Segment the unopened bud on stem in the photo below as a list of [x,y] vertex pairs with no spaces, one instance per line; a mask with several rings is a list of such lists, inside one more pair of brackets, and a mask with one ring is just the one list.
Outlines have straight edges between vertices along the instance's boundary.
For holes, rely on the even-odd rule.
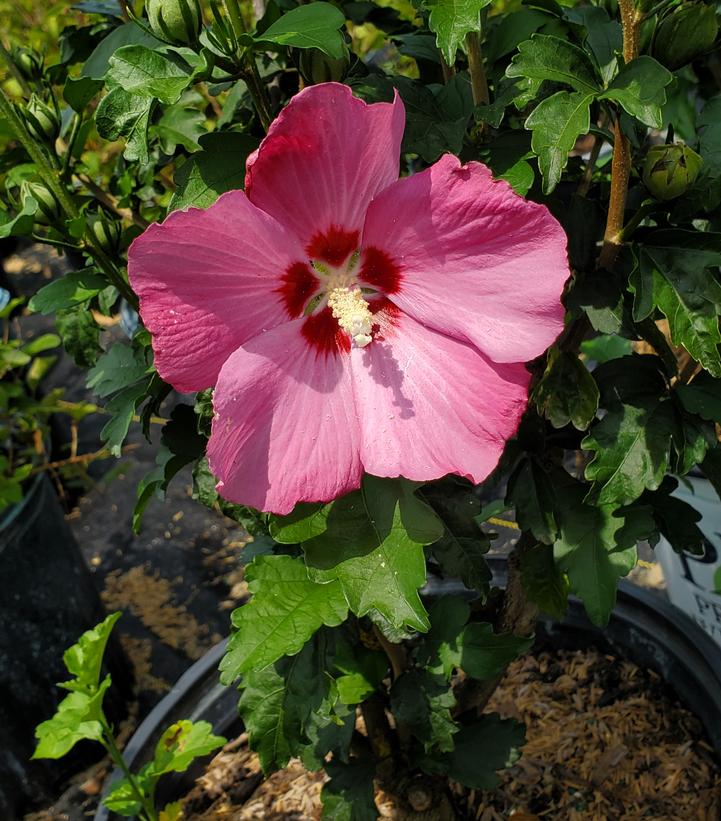
[[643,181],[651,194],[659,200],[671,200],[684,194],[695,182],[703,162],[702,158],[690,148],[684,145],[660,145],[652,147],[648,152],[643,166]]
[[199,0],[147,0],[146,9],[151,30],[160,38],[176,44],[192,45],[197,41],[202,27],[202,12]]

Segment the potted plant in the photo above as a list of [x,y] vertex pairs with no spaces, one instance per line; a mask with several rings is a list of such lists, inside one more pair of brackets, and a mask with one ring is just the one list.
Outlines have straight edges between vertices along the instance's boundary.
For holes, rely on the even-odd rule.
[[[0,604],[0,689],[1,697],[0,716],[3,756],[0,766],[0,807],[6,816],[12,818],[26,800],[50,796],[58,781],[87,761],[87,750],[81,750],[68,761],[57,763],[28,762],[33,749],[32,736],[38,712],[51,713],[57,702],[55,684],[62,672],[61,653],[78,633],[94,624],[103,612],[100,597],[66,520],[53,483],[71,475],[77,480],[78,469],[89,462],[88,456],[74,453],[55,459],[51,450],[51,418],[62,413],[76,422],[97,409],[92,405],[63,401],[61,390],[41,393],[42,379],[57,358],[52,352],[61,344],[57,334],[43,334],[27,341],[10,335],[10,315],[22,300],[12,300],[0,312],[3,333],[0,342],[0,438],[3,444],[0,459],[0,571],[7,582]],[[120,646],[113,642],[107,658],[118,684],[109,697],[108,710],[116,720],[123,716],[131,682]]]
[[[485,784],[522,740],[520,727],[482,712],[509,661],[530,648],[539,610],[561,614],[573,592],[596,625],[609,622],[619,580],[636,565],[638,541],[665,538],[679,551],[704,549],[695,510],[673,495],[677,480],[698,465],[715,480],[721,403],[719,194],[718,99],[713,83],[716,13],[702,2],[667,6],[620,0],[618,9],[594,6],[466,10],[428,1],[412,12],[323,3],[249,9],[235,1],[162,0],[101,10],[49,68],[33,68],[34,98],[22,63],[10,55],[18,84],[0,105],[27,168],[6,181],[16,200],[4,224],[83,254],[87,265],[35,297],[71,327],[87,321],[88,305],[113,316],[123,299],[143,322],[129,342],[99,347],[97,326],[84,347],[71,332],[65,342],[90,366],[89,383],[108,404],[107,446],[118,453],[134,415],[146,422],[173,388],[195,398],[176,407],[163,431],[157,467],[139,488],[135,527],[154,492],[162,493],[181,466],[192,462],[198,499],[221,508],[264,539],[247,570],[251,599],[236,611],[220,678],[240,684],[240,714],[267,773],[299,754],[330,774],[323,793],[327,814],[373,813],[374,782],[411,812],[411,786],[425,781],[431,810],[446,814],[446,783]],[[511,509],[521,531],[509,558],[503,595],[491,591],[486,520]],[[461,581],[469,595],[429,610],[419,594],[429,577]],[[599,333],[635,343],[590,371],[582,345]],[[468,745],[492,744],[498,758],[467,756]],[[107,162],[104,141],[122,140],[122,160]],[[52,114],[67,112],[60,134]]]

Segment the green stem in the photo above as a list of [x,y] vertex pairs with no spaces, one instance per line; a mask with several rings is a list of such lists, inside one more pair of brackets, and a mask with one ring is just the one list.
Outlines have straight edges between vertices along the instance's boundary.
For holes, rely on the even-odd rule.
[[469,67],[474,105],[487,105],[490,101],[489,89],[483,63],[480,32],[469,32],[466,36],[465,41]]
[[650,200],[641,204],[635,213],[623,228],[620,235],[621,241],[626,242],[643,220],[647,216],[657,208],[657,203]]
[[67,179],[72,155],[73,148],[79,132],[82,123],[82,119],[81,115],[76,113],[74,117],[70,133],[68,138],[66,150],[64,157],[61,171],[63,179]]
[[64,241],[52,239],[48,237],[45,237],[35,233],[30,234],[34,240],[41,243],[65,249],[70,249],[76,252],[82,252],[82,247]]
[[100,722],[103,730],[104,738],[101,742],[105,748],[114,764],[122,771],[130,786],[137,800],[141,805],[143,809],[143,813],[147,821],[157,821],[158,816],[152,803],[147,797],[139,785],[137,780],[128,767],[120,751],[117,746],[112,732],[103,715]]
[[[15,137],[25,150],[35,165],[39,175],[54,195],[69,220],[79,217],[79,210],[60,179],[60,170],[53,167],[45,153],[30,135],[11,102],[0,87],[0,118],[7,121]],[[133,308],[137,308],[137,298],[117,267],[99,245],[92,235],[86,234],[87,249],[112,283]]]
[[272,116],[269,102],[257,68],[256,62],[252,52],[248,51],[245,56],[246,71],[243,78],[245,81],[262,125],[263,129],[267,132],[272,120]]

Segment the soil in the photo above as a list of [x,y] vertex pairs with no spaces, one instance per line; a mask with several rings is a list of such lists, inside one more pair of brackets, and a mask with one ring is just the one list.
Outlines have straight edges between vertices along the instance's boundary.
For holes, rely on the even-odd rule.
[[[512,664],[488,709],[527,723],[527,738],[521,759],[512,767],[500,773],[501,784],[496,792],[469,791],[454,784],[455,805],[462,817],[479,821],[541,821],[620,821],[624,819],[650,819],[658,821],[717,821],[721,815],[721,768],[697,718],[679,702],[656,674],[595,650],[539,652]],[[263,782],[257,757],[248,749],[245,734],[226,745],[183,801],[185,821],[317,821],[321,816],[320,794],[324,780],[323,774],[307,772],[297,760]],[[381,793],[376,795],[381,818],[395,818],[393,804]]]

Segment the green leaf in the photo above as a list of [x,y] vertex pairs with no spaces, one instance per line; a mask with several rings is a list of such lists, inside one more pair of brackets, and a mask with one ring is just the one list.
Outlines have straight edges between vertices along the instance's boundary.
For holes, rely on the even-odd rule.
[[97,80],[82,76],[78,78],[67,77],[63,91],[63,96],[66,101],[76,113],[83,113],[88,104],[93,98],[103,87],[103,81]]
[[477,518],[481,511],[480,502],[471,484],[454,476],[425,486],[420,492],[443,522],[443,536],[431,546],[431,551],[446,577],[460,578],[465,586],[485,595],[492,575],[484,557],[490,546],[490,537],[481,530]]
[[118,457],[122,456],[122,445],[128,433],[130,425],[138,407],[146,395],[147,385],[143,382],[139,382],[120,391],[111,398],[105,405],[105,410],[111,417],[101,430],[101,438],[114,456]]
[[617,582],[619,578],[628,574],[635,565],[637,556],[635,542],[630,531],[622,532],[625,522],[624,517],[615,515],[616,510],[612,505],[592,506],[583,501],[587,486],[568,477],[557,492],[560,535],[554,545],[554,557],[560,569],[567,573],[572,591],[581,598],[591,620],[598,625],[606,624],[615,603]]
[[611,99],[617,101],[631,115],[650,127],[659,129],[663,126],[662,108],[666,102],[665,88],[673,81],[673,75],[652,57],[644,55],[633,60],[624,67],[600,96],[601,99]]
[[392,101],[395,88],[400,95],[405,107],[406,121],[402,147],[402,153],[418,153],[426,162],[431,163],[438,159],[444,152],[460,153],[469,119],[465,113],[456,117],[443,106],[448,101],[434,94],[430,88],[417,81],[401,76],[396,76],[391,80],[373,73],[365,77],[349,79],[349,84],[356,95],[369,102],[385,102]]
[[131,782],[127,779],[123,778],[113,783],[112,788],[102,800],[102,804],[112,812],[124,816],[136,816],[142,809],[142,804],[138,799],[136,790]]
[[209,754],[225,744],[227,739],[212,734],[212,725],[206,721],[196,721],[180,720],[166,728],[157,743],[152,764],[152,770],[155,777],[171,772],[184,772],[195,759]]
[[621,53],[623,44],[622,27],[619,21],[609,19],[608,13],[601,7],[589,6],[564,7],[563,12],[565,18],[575,23],[583,26],[586,30],[586,37],[585,42],[595,58],[604,83],[610,82],[617,70],[617,55]]
[[684,475],[703,461],[708,449],[714,447],[717,442],[717,438],[714,427],[711,423],[705,421],[696,416],[684,412],[681,408],[676,408],[676,428],[673,435],[672,442],[674,452],[671,465],[672,471],[680,475]]
[[375,762],[370,758],[357,758],[345,764],[334,759],[324,765],[330,780],[324,784],[321,794],[323,809],[321,818],[325,821],[377,821],[378,811],[374,798],[375,790],[374,786]]
[[590,106],[594,96],[585,92],[575,92],[559,91],[541,102],[526,120],[524,127],[532,131],[532,150],[538,157],[539,166],[543,176],[543,193],[550,193],[560,181],[561,174],[567,163],[569,154],[579,136],[588,133],[590,126]]
[[302,543],[311,578],[318,582],[339,582],[351,609],[357,615],[386,620],[397,630],[411,629],[424,631],[428,629],[427,615],[417,592],[426,580],[423,546],[437,540],[443,533],[442,524],[429,507],[415,496],[416,484],[399,479],[381,479],[366,475],[361,489],[327,506],[301,506],[291,517],[277,518],[271,528],[271,535],[281,543]]
[[598,74],[591,60],[583,50],[568,41],[555,36],[535,34],[529,39],[519,45],[517,53],[505,72],[507,77],[523,77],[533,80],[545,80],[569,85],[584,97],[592,98],[600,91]]
[[690,413],[698,415],[704,419],[721,424],[721,379],[715,379],[707,373],[701,371],[690,384],[677,384],[675,392],[684,408]]
[[552,19],[549,14],[539,8],[522,7],[507,14],[490,16],[487,24],[495,24],[484,45],[484,54],[490,65],[495,63],[499,58],[516,51],[519,44],[527,40],[545,24]]
[[495,634],[490,623],[472,622],[463,626],[458,634],[438,644],[437,653],[444,673],[460,667],[471,678],[483,680],[491,679],[501,674],[512,660],[528,650],[533,642],[533,637],[526,638],[507,633]]
[[88,58],[82,68],[81,76],[98,80],[103,80],[108,69],[110,59],[120,48],[130,45],[142,45],[152,49],[164,46],[157,38],[133,22],[128,22],[112,30],[106,37],[104,37]]
[[86,385],[101,397],[105,397],[136,382],[147,374],[149,370],[142,350],[120,343],[116,343],[102,356],[98,360],[95,366],[89,370]]
[[28,306],[31,311],[45,314],[49,314],[61,309],[66,309],[85,302],[97,295],[108,285],[107,279],[98,273],[97,269],[90,267],[75,272],[71,272],[43,287],[32,298]]
[[560,621],[566,612],[570,587],[568,580],[564,573],[560,571],[554,560],[552,546],[543,544],[537,546],[528,551],[523,553],[521,557],[521,575],[523,587],[529,599],[538,606],[541,611],[551,615]]
[[508,481],[506,501],[515,508],[517,522],[523,530],[528,530],[543,543],[552,544],[557,534],[557,526],[554,513],[554,490],[549,476],[535,458],[531,457],[522,461],[514,471]]
[[102,350],[99,343],[100,328],[95,321],[91,313],[82,304],[68,309],[57,310],[55,317],[56,329],[62,338],[64,347],[79,367],[88,368],[93,366]]
[[511,661],[528,650],[533,643],[533,637],[524,638],[508,633],[494,633],[492,624],[473,622],[465,626],[457,641],[457,649],[460,653],[458,666],[470,677],[483,680],[493,678],[501,674]]
[[535,174],[532,166],[526,159],[522,159],[505,171],[497,176],[498,179],[506,180],[518,195],[525,197],[535,181]]
[[124,137],[126,141],[124,156],[128,161],[138,161],[145,164],[150,160],[147,140],[150,116],[155,103],[152,97],[133,95],[119,87],[115,87],[102,99],[95,113],[96,128],[101,137],[112,141]]
[[264,772],[269,773],[286,765],[291,757],[301,755],[305,746],[309,744],[308,732],[314,714],[330,714],[332,696],[331,679],[326,670],[326,640],[319,632],[296,656],[283,659],[265,669],[251,672],[243,678],[239,711],[249,735],[250,746],[258,755]]
[[525,742],[524,727],[513,719],[502,719],[496,714],[486,714],[476,721],[462,728],[455,736],[455,749],[438,763],[450,778],[472,789],[490,790],[498,786],[499,781],[497,771],[511,766],[520,756],[519,749]]
[[602,364],[609,361],[632,353],[632,345],[630,341],[619,336],[611,334],[601,334],[585,341],[581,344],[580,349],[587,361],[590,360],[598,364]]
[[212,204],[220,194],[230,190],[243,188],[244,184],[246,159],[258,146],[257,139],[248,135],[235,132],[218,132],[208,134],[200,139],[201,150],[185,162],[175,174],[176,189],[170,203],[169,210],[184,209],[190,207],[206,208]]
[[428,23],[429,27],[436,35],[437,45],[448,65],[453,66],[455,62],[457,49],[461,48],[465,37],[468,33],[480,31],[480,11],[490,4],[491,0],[425,0],[425,5],[430,11]]
[[161,117],[150,129],[150,135],[158,137],[162,151],[172,156],[179,144],[188,152],[197,152],[201,148],[199,140],[206,133],[204,113],[195,109],[178,103],[165,109]]
[[154,98],[165,104],[172,104],[178,101],[182,93],[192,80],[192,67],[177,54],[171,51],[165,54],[141,45],[128,45],[117,50],[110,59],[106,82],[110,89],[122,89],[126,94],[143,98]]
[[336,640],[336,651],[333,661],[333,668],[342,674],[335,679],[339,701],[344,704],[352,705],[359,704],[367,698],[378,688],[388,671],[388,659],[385,653],[368,649],[359,644],[350,645],[350,642]]
[[699,153],[703,159],[705,165],[714,176],[721,176],[721,94],[717,94],[706,102],[702,110],[697,117],[697,125],[699,144]]
[[586,478],[594,482],[594,486],[588,497],[600,504],[627,504],[640,497],[644,490],[658,488],[669,466],[669,447],[675,431],[675,421],[672,404],[667,401],[658,401],[654,404],[632,405],[617,405],[609,409],[605,416],[591,431],[581,444],[585,450],[594,451],[595,455],[584,471]]
[[427,86],[406,77],[395,76],[392,83],[398,91],[405,106],[406,122],[402,148],[403,152],[418,153],[427,162],[432,163],[444,152],[460,153],[469,118],[464,113],[454,118],[442,107],[442,100],[435,96]]
[[55,334],[47,333],[38,336],[30,340],[22,345],[21,351],[30,357],[34,357],[49,350],[55,349],[60,345],[61,341],[60,337]]
[[301,560],[285,556],[259,556],[245,571],[252,597],[250,601],[232,613],[232,624],[235,629],[220,667],[222,681],[229,685],[242,673],[265,668],[281,657],[298,653],[304,645],[322,625],[337,626],[346,619],[348,606],[341,583],[334,579],[321,584],[310,579],[308,570]]
[[121,613],[116,611],[93,628],[83,633],[75,644],[66,650],[63,656],[64,663],[69,673],[75,677],[74,681],[65,683],[61,685],[67,689],[89,692],[95,692],[99,686],[103,657],[110,634]]
[[719,327],[719,315],[721,311],[721,287],[713,270],[721,263],[721,234],[676,230],[660,230],[651,235],[653,242],[640,247],[638,266],[631,276],[630,286],[634,294],[634,320],[639,321],[649,316],[656,307],[667,317],[673,343],[681,345],[714,376],[721,377],[721,359],[718,348],[721,338]]
[[542,414],[550,421],[554,428],[562,428],[571,423],[578,431],[586,430],[595,417],[599,400],[599,392],[595,381],[586,367],[575,354],[564,352],[555,346],[549,353],[547,366],[543,375],[533,393],[533,398]]
[[417,739],[423,743],[426,752],[435,749],[441,752],[450,752],[454,748],[453,736],[459,729],[451,716],[451,709],[455,704],[455,696],[447,681],[442,677],[425,670],[410,670],[399,676],[394,682],[390,692],[390,704],[392,713],[398,724],[410,730]]
[[[680,553],[685,552],[701,556],[705,551],[706,540],[697,523],[702,519],[701,514],[690,504],[672,494],[678,486],[678,480],[669,476],[664,481],[660,489],[654,492],[646,492],[641,499],[642,503],[650,505],[654,519],[659,531],[668,541],[674,550]],[[708,456],[703,464],[704,471],[709,466]]]
[[345,15],[337,8],[328,2],[313,2],[293,9],[284,14],[263,32],[254,39],[259,46],[270,43],[298,48],[316,48],[335,59],[340,59],[344,53],[344,41],[339,29],[345,25]]
[[91,740],[100,741],[104,735],[100,720],[102,713],[102,702],[105,692],[110,685],[110,677],[106,678],[92,693],[77,691],[69,693],[61,702],[54,716],[36,727],[35,733],[38,743],[32,759],[42,758],[57,759],[63,757],[81,740]]
[[633,354],[611,360],[597,367],[594,371],[594,376],[600,391],[601,397],[600,403],[602,407],[609,407],[619,404],[630,404],[640,406],[654,406],[666,392],[666,382],[663,372],[663,366],[658,356]]
[[445,596],[435,602],[430,611],[431,630],[423,640],[418,658],[420,663],[428,666],[433,673],[441,673],[449,680],[456,669],[460,668],[470,677],[480,679],[490,679],[502,673],[510,662],[532,645],[534,639],[516,636],[509,633],[496,634],[489,623],[474,622],[466,623],[471,612],[468,603],[459,596]]
[[35,223],[35,218],[38,208],[38,202],[32,197],[26,196],[21,209],[14,217],[0,206],[0,239],[4,239],[11,236],[27,236],[31,234]]
[[470,606],[464,597],[456,595],[444,595],[434,601],[429,611],[430,629],[427,635],[422,638],[417,653],[417,660],[420,665],[430,668],[432,672],[442,672],[448,681],[453,674],[456,664],[455,652],[457,647],[457,640],[470,615]]

